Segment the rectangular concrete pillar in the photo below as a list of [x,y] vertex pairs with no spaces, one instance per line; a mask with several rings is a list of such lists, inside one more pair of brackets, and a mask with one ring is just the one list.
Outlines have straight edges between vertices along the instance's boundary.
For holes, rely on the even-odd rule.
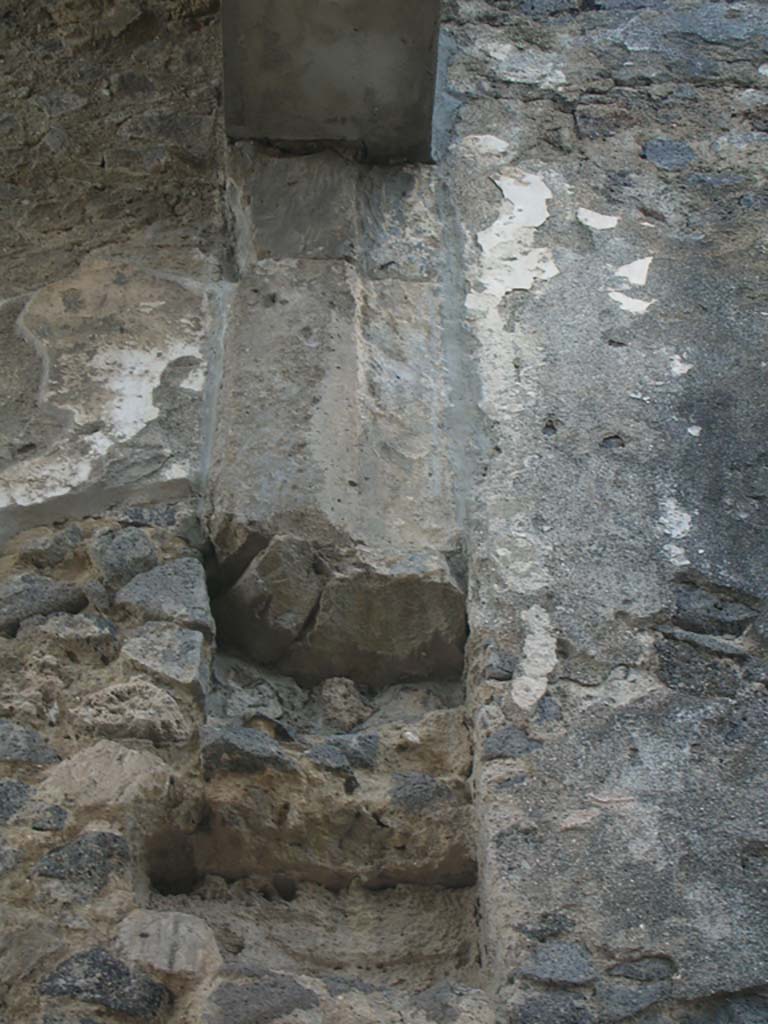
[[362,144],[364,157],[372,162],[427,161],[431,159],[432,115],[435,87],[440,0],[241,0],[223,0],[225,113],[227,132],[231,138],[267,140],[275,142],[345,142]]

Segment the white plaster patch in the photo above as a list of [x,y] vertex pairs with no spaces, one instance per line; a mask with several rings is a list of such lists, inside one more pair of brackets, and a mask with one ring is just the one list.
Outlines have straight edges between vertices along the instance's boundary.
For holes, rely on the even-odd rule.
[[[43,369],[38,403],[62,419],[61,438],[46,450],[6,468],[0,487],[0,506],[29,506],[70,493],[88,483],[112,447],[129,441],[162,414],[155,401],[155,392],[169,366],[180,358],[194,358],[182,387],[199,392],[203,389],[206,373],[204,354],[211,328],[206,295],[194,282],[183,284],[131,265],[96,261],[67,278],[47,286],[34,295],[19,317],[19,328],[40,355]],[[192,439],[169,433],[169,445],[179,443],[179,451],[156,449],[160,479],[183,480],[190,473],[187,445]]]
[[686,375],[692,368],[694,364],[686,362],[679,354],[674,354],[670,361],[670,368],[673,376],[679,376]]
[[461,144],[469,148],[479,155],[488,156],[493,156],[502,155],[507,152],[509,148],[509,144],[502,139],[496,136],[488,134],[478,134],[464,137]]
[[699,437],[702,431],[702,427],[699,425],[691,425],[687,428],[687,432],[694,437]]
[[768,77],[768,63],[758,66],[758,74],[764,77]]
[[615,275],[626,279],[630,284],[638,286],[646,286],[648,274],[653,258],[652,256],[639,259],[620,267],[616,270]]
[[647,312],[648,309],[656,300],[644,300],[633,298],[621,292],[611,290],[608,293],[610,298],[621,306],[626,311],[635,315],[641,315]]
[[681,507],[674,497],[670,497],[663,500],[661,504],[661,514],[660,521],[665,532],[672,538],[679,539],[687,536],[690,531],[692,523],[692,516]]
[[520,669],[512,681],[510,694],[512,701],[524,710],[532,709],[546,692],[549,675],[557,665],[556,640],[549,615],[543,607],[534,605],[522,613],[521,617],[527,629]]
[[602,214],[580,206],[577,210],[577,219],[586,226],[594,230],[605,230],[615,228],[619,222],[620,217]]

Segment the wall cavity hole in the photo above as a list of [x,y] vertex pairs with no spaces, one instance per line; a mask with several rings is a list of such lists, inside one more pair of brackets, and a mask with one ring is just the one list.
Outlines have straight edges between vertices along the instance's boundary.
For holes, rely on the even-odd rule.
[[297,886],[294,880],[285,876],[275,876],[272,880],[272,884],[279,897],[285,902],[291,902],[295,900],[297,893]]
[[145,842],[145,864],[151,887],[160,895],[179,895],[191,893],[200,881],[201,876],[196,867],[193,847],[190,836],[180,830],[168,829],[154,834]]

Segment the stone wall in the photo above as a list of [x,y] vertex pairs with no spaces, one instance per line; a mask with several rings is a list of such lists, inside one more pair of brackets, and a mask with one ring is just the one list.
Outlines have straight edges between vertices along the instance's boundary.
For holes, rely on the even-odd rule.
[[0,390],[0,891],[0,1018],[5,1024],[194,1023],[758,1024],[768,1018],[766,900],[765,378],[768,16],[760,3],[708,0],[455,0],[446,4],[438,120],[443,153],[435,166],[371,167],[346,150],[297,153],[222,138],[218,11],[204,2],[39,0],[3,12],[2,337],[6,368]]

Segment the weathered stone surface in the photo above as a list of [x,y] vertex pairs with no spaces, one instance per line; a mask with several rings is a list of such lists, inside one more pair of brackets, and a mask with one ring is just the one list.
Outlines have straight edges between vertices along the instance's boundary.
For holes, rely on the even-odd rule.
[[127,916],[121,923],[117,932],[117,943],[123,957],[129,962],[166,975],[199,982],[202,978],[215,972],[223,963],[214,934],[204,921],[190,914],[136,910]]
[[196,559],[188,557],[174,560],[135,577],[116,594],[115,603],[118,608],[145,619],[168,621],[193,629],[197,629],[208,635],[214,633],[214,625],[210,610],[203,568]]
[[643,155],[647,160],[663,170],[670,171],[678,171],[683,169],[695,159],[695,153],[685,141],[659,138],[647,141],[643,149]]
[[4,839],[0,838],[0,875],[10,872],[22,858],[19,850],[7,843]]
[[125,870],[130,861],[128,844],[123,836],[110,832],[87,832],[64,846],[51,850],[38,861],[34,870],[40,877],[54,879],[67,883],[70,891],[80,899],[88,899],[100,893],[114,873]]
[[0,824],[5,824],[25,805],[31,794],[31,788],[25,783],[16,779],[11,778],[0,780]]
[[595,1019],[591,1012],[580,999],[572,997],[565,993],[553,992],[531,997],[520,1006],[519,1013],[519,1024],[594,1024]]
[[410,772],[412,773],[399,773],[393,776],[391,795],[394,804],[403,808],[410,812],[417,812],[437,802],[451,799],[452,795],[451,789],[443,782],[429,775],[422,773]]
[[317,701],[320,714],[324,723],[331,731],[347,732],[360,725],[373,714],[373,709],[363,698],[354,682],[345,678],[332,678],[324,680],[318,689]]
[[39,733],[28,727],[19,725],[6,719],[0,719],[0,761],[26,763],[36,765],[46,765],[51,764],[59,760],[58,756],[48,745]]
[[95,947],[72,956],[63,962],[40,983],[40,991],[44,996],[74,998],[87,1003],[91,1003],[136,1019],[154,1020],[170,1002],[170,994],[164,986],[154,981],[142,971],[131,968],[102,948]]
[[129,526],[117,531],[105,531],[97,535],[88,545],[88,551],[102,581],[111,589],[118,589],[126,584],[136,575],[150,570],[158,564],[158,552],[145,530]]
[[288,674],[314,681],[337,674],[349,676],[369,686],[381,686],[406,678],[456,677],[461,673],[466,627],[463,595],[443,559],[434,555],[413,555],[401,558],[367,556],[333,573],[323,589],[316,616],[303,639],[291,646],[279,664]]
[[125,682],[116,683],[92,695],[81,705],[71,712],[74,720],[83,728],[98,735],[113,738],[131,738],[148,740],[157,745],[186,742],[191,737],[193,726],[175,699],[168,693],[152,683],[137,676]]
[[560,941],[549,941],[534,950],[529,960],[524,963],[521,971],[521,975],[543,982],[559,985],[582,985],[593,981],[597,975],[588,951],[580,944]]
[[40,407],[66,425],[57,436],[5,470],[0,495],[0,513],[7,522],[45,517],[44,504],[56,502],[56,507],[104,508],[106,492],[130,491],[141,480],[143,495],[152,489],[181,492],[199,472],[201,425],[200,397],[205,380],[210,339],[216,329],[217,303],[202,284],[165,275],[127,260],[94,259],[74,273],[47,285],[30,298],[19,319],[19,329],[45,360],[46,372],[41,374]]
[[537,749],[541,744],[537,741],[532,739],[519,727],[510,724],[500,728],[486,738],[483,744],[483,760],[490,761],[503,758],[519,758]]
[[64,562],[73,555],[83,539],[83,532],[77,524],[72,524],[63,529],[55,531],[42,531],[31,536],[23,543],[20,549],[20,556],[22,561],[37,568],[50,568]]
[[319,1006],[319,999],[316,993],[302,985],[290,976],[266,970],[259,970],[256,978],[242,984],[223,982],[213,991],[205,1017],[206,1024],[266,1024],[299,1010],[304,1010]]
[[164,683],[178,686],[200,697],[204,696],[208,691],[210,681],[204,641],[200,632],[166,623],[149,622],[135,630],[124,642],[121,649],[121,659],[127,663],[128,671],[137,669]]
[[114,657],[117,649],[117,629],[111,621],[103,616],[85,613],[75,615],[59,612],[51,615],[44,619],[35,618],[25,621],[19,629],[18,635],[19,639],[28,639],[59,646],[64,650],[79,655],[86,653],[95,654],[106,660]]
[[68,812],[61,806],[54,804],[44,808],[30,819],[30,826],[34,831],[51,832],[61,831],[65,826],[69,817]]
[[102,740],[84,749],[51,770],[38,790],[38,798],[93,811],[103,809],[140,811],[150,818],[164,818],[166,811],[178,801],[174,774],[168,765],[155,755],[145,751],[135,751],[108,740]]
[[270,768],[280,771],[293,771],[295,766],[291,758],[282,750],[277,742],[260,730],[234,726],[222,729],[212,726],[205,726],[201,731],[201,752],[204,769],[208,775],[218,771],[231,772],[260,772]]
[[232,588],[216,602],[214,610],[220,629],[222,641],[244,649],[257,662],[271,663],[279,659],[298,636],[316,605],[324,582],[315,569],[317,556],[311,544],[297,537],[278,536],[273,538],[265,550],[254,559]]
[[55,612],[79,612],[86,606],[87,600],[81,588],[70,583],[56,581],[40,575],[26,574],[8,578],[0,583],[0,635],[14,635],[23,620],[38,615],[49,615]]
[[755,609],[737,600],[710,592],[694,585],[679,587],[676,597],[676,606],[673,623],[681,628],[699,633],[734,636],[740,635],[755,617],[757,613]]

